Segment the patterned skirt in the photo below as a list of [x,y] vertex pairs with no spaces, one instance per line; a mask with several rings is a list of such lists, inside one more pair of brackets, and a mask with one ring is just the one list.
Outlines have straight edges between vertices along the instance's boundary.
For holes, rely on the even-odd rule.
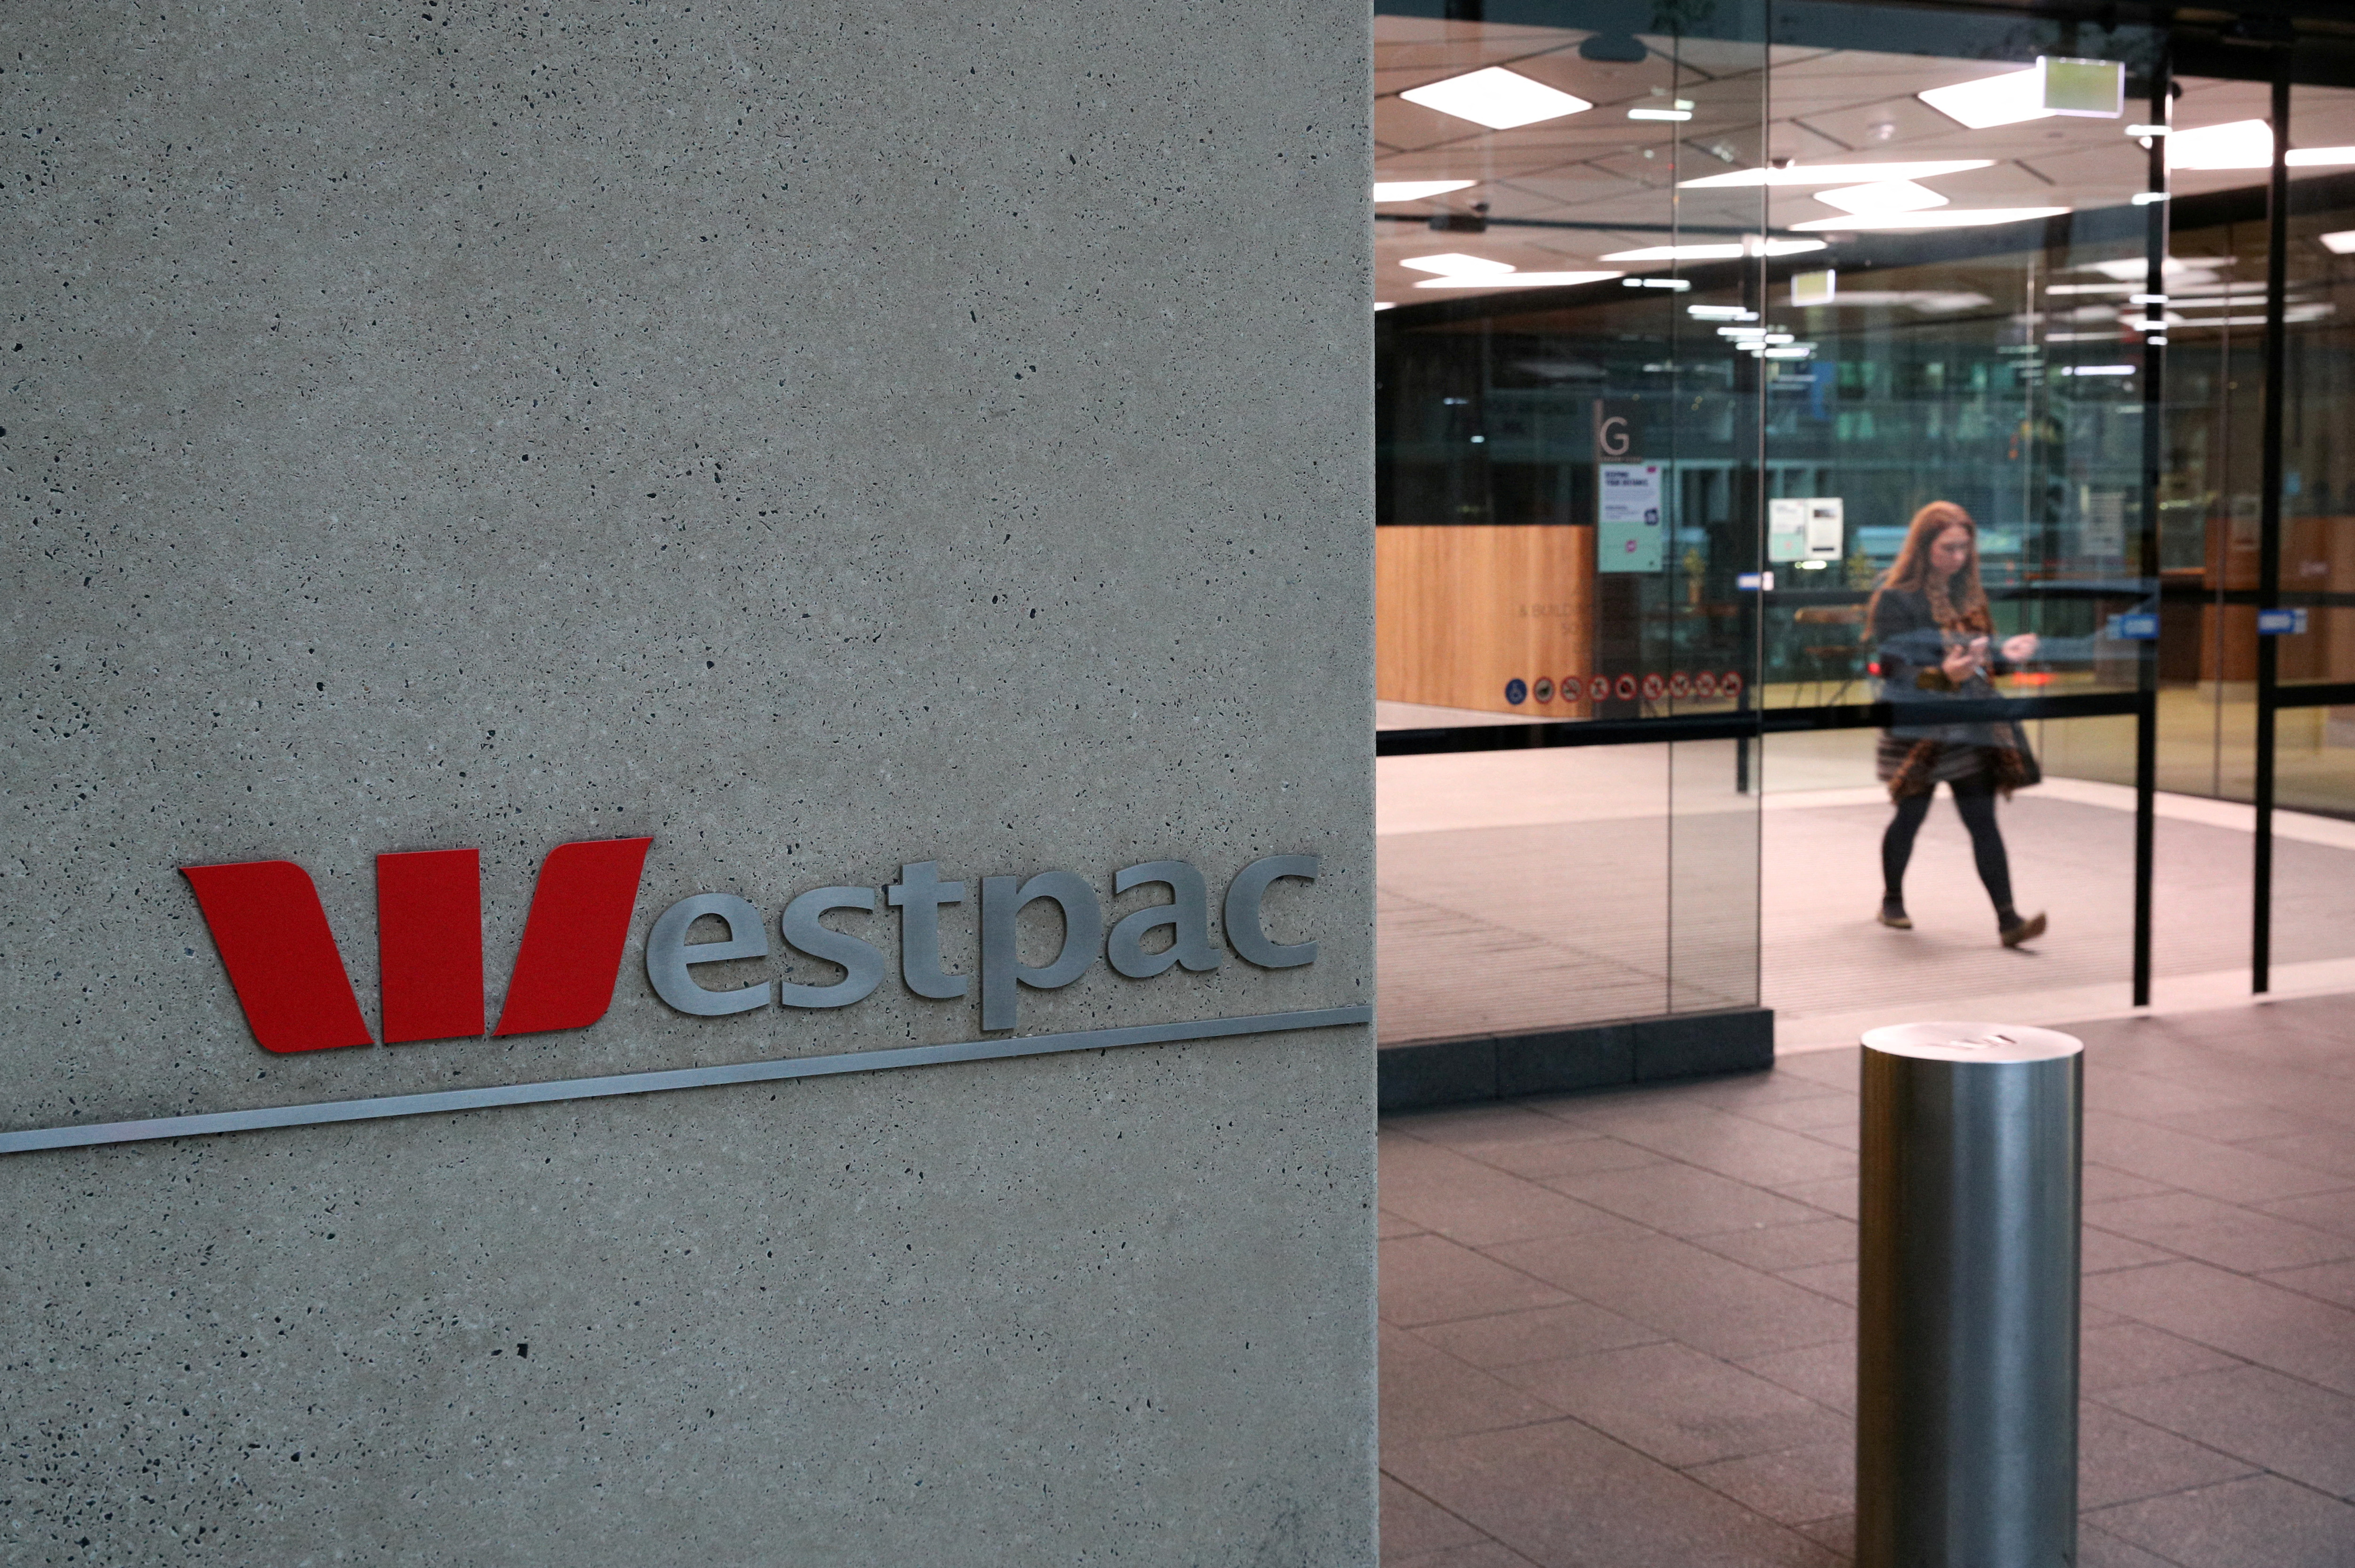
[[1939,782],[1955,783],[1996,774],[1996,747],[1973,744],[1902,739],[1884,729],[1881,732],[1876,752],[1876,776],[1883,784],[1891,786],[1892,796],[1902,793],[1897,787],[1902,780],[1904,795],[1934,790]]

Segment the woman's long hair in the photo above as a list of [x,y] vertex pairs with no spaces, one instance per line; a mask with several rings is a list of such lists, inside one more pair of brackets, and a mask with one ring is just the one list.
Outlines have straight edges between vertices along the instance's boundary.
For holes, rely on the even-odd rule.
[[[1891,591],[1923,593],[1927,598],[1934,619],[1944,631],[1990,632],[1993,623],[1979,573],[1978,536],[1976,524],[1965,508],[1948,501],[1934,501],[1922,507],[1913,518],[1904,544],[1890,569],[1880,578],[1864,617],[1866,638],[1870,639],[1881,597]],[[1940,535],[1956,525],[1969,532],[1972,546],[1966,563],[1941,585],[1932,566],[1932,546]]]

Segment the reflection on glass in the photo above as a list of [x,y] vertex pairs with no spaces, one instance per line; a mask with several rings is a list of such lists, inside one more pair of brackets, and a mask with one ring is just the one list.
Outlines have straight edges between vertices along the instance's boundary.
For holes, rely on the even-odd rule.
[[[2248,795],[2262,470],[2266,177],[2274,149],[2266,82],[2178,74],[2172,95],[2154,100],[2152,71],[2193,58],[2161,30],[1950,8],[1803,4],[1761,7],[1594,5],[1518,7],[1514,24],[1377,16],[1378,722],[1389,731],[1604,722],[1584,737],[1650,738],[1626,724],[1767,710],[1771,726],[1855,722],[1888,691],[1866,609],[1923,505],[1946,501],[1975,520],[1991,647],[2034,647],[1987,665],[1989,689],[2006,696],[2083,697],[2095,715],[2157,673],[2161,789]],[[1687,737],[1636,774],[1608,769],[1610,858],[1568,880],[1554,859],[1604,829],[1533,837],[1511,878],[1519,921],[1557,899],[1555,931],[1590,933],[1656,907],[1666,944],[1619,955],[1623,980],[1668,998],[1636,1012],[1744,1005],[1754,995],[1758,790],[1874,786],[1873,729],[1778,735],[1773,778],[1746,741]],[[2292,192],[2282,601],[2309,615],[2278,647],[2284,684],[2355,683],[2355,466],[2340,449],[2355,394],[2355,87],[2300,85],[2286,148]],[[2355,815],[2355,705],[2282,712],[2281,803]],[[2086,715],[2028,726],[2048,777],[2132,780],[2134,720]],[[1436,838],[1395,859],[1385,838],[1385,895],[1402,911],[1456,870]],[[1537,1016],[1591,1020],[1636,1004],[1553,968],[1543,1004],[1508,986]],[[1508,798],[1512,772],[1495,752],[1460,765],[1462,787]],[[1581,908],[1606,868],[1614,905]],[[2156,517],[2156,576],[2144,557],[2146,517]],[[1657,776],[1648,818],[1630,807]]]
[[1379,691],[1386,726],[1465,725],[1734,708],[1753,677],[1752,611],[1734,578],[1748,568],[1761,362],[1719,328],[1758,320],[1739,289],[1704,312],[1689,270],[1822,252],[1824,240],[1762,233],[1763,185],[1682,186],[1700,168],[1724,171],[1759,142],[1765,52],[1760,42],[1380,16],[1376,21],[1378,179],[1377,292],[1387,310],[1380,374]]

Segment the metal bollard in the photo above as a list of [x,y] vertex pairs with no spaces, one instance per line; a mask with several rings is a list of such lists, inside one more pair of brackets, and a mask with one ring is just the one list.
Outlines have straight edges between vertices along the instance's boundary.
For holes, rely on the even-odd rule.
[[2066,1568],[2077,1561],[2077,1436],[2083,1043],[2055,1031],[1975,1022],[1929,1022],[1871,1030],[1862,1037],[1856,1568]]

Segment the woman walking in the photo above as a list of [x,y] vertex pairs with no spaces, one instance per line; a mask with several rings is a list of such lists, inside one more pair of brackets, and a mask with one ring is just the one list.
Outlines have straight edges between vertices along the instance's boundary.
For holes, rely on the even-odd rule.
[[1989,699],[1998,695],[1991,678],[2035,657],[2039,641],[2033,633],[2015,634],[1992,650],[1992,620],[1980,577],[1976,524],[1960,505],[1938,500],[1921,508],[1913,520],[1902,551],[1869,601],[1866,621],[1886,695],[1900,706],[1901,723],[1881,733],[1876,772],[1888,788],[1896,810],[1882,842],[1884,893],[1878,918],[1885,926],[1910,930],[1902,885],[1913,842],[1939,782],[1946,783],[1971,837],[1977,873],[1994,906],[2002,944],[2013,948],[2045,932],[2044,914],[2023,919],[2014,906],[2006,853],[1996,818],[1996,801],[2041,778],[2021,731],[2014,722],[1924,723],[1921,706],[1944,699]]

